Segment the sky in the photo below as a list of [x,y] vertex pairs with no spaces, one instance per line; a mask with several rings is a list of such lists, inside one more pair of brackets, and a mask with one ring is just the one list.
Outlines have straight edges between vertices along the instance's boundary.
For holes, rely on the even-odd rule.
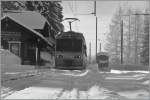
[[[72,27],[73,31],[82,32],[85,38],[87,46],[87,54],[89,54],[89,45],[90,41],[92,45],[91,48],[91,54],[94,56],[96,52],[96,48],[95,50],[96,44],[96,23],[96,17],[92,14],[90,14],[94,12],[94,1],[77,1],[73,0],[75,1],[62,1],[63,11],[64,18],[68,18],[72,17],[77,18],[81,21],[77,21],[72,24]],[[98,44],[97,51],[99,51],[99,45],[101,42],[102,50],[103,51],[104,51],[104,47],[106,43],[106,38],[107,34],[109,31],[109,26],[111,22],[111,20],[114,14],[118,9],[119,7],[123,7],[121,8],[125,9],[129,7],[134,10],[138,9],[139,10],[144,10],[144,9],[149,7],[149,2],[140,0],[142,1],[137,0],[139,1],[97,1],[96,4],[96,15],[98,18]],[[69,25],[67,21],[64,21],[63,23],[65,27],[65,31],[68,31],[69,29]]]

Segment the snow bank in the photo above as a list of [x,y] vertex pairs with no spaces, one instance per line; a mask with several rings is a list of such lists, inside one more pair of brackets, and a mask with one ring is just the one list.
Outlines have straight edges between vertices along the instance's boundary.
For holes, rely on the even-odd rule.
[[0,63],[6,65],[12,65],[21,64],[21,60],[20,57],[19,57],[12,53],[8,50],[2,49],[0,49],[1,58],[1,62]]
[[87,70],[84,72],[72,71],[70,71],[66,73],[64,73],[64,75],[77,76],[81,76],[79,77],[87,75],[88,72],[89,74],[89,70]]
[[43,51],[41,51],[40,55],[42,60],[46,61],[44,62],[44,66],[42,67],[48,67],[53,68],[54,66],[54,59],[55,61],[54,56],[52,56],[49,52]]
[[125,74],[130,72],[141,73],[146,73],[146,74],[150,72],[148,71],[127,71],[115,70],[111,70],[110,74],[111,73],[118,74]]
[[4,98],[9,95],[15,92],[17,92],[11,89],[13,88],[6,87],[8,88],[4,87],[1,87],[1,98]]
[[51,98],[52,99],[56,99],[57,96],[60,92],[61,91],[63,90],[59,88],[54,88],[40,87],[30,87],[28,88],[27,88],[23,90],[16,92],[13,94],[5,98],[6,99],[47,99]]
[[70,92],[70,98],[68,99],[77,99],[78,93],[77,95],[78,90],[76,88],[72,88],[74,89]]
[[51,69],[51,71],[58,75],[62,75],[71,76],[81,76],[79,77],[87,75],[90,71],[90,70],[83,71],[75,70],[61,70],[55,69]]
[[98,85],[97,87],[96,85],[92,87],[91,87],[87,93],[88,95],[88,99],[106,99],[106,98],[110,96],[104,92],[108,91],[107,92],[109,91],[101,87],[100,89]]
[[147,80],[142,83],[144,85],[149,85],[150,84],[150,80]]
[[[1,78],[2,82],[5,81],[12,80],[10,79],[15,79],[15,80],[22,77],[26,77],[28,76],[35,75],[39,74],[39,71],[35,69],[35,66],[33,65],[21,65],[21,62],[20,57],[19,57],[12,53],[8,50],[0,49],[1,56],[1,60],[0,64],[1,68]],[[39,70],[41,70],[40,68]]]
[[[61,96],[56,99],[69,99],[70,97],[70,91],[67,90],[63,92]],[[50,98],[49,97],[49,99],[50,99]]]
[[149,93],[147,91],[143,90],[138,90],[136,91],[131,91],[119,92],[118,94],[122,96],[125,96],[126,98],[133,99],[137,99],[146,100],[144,99],[149,100]]
[[8,81],[15,80],[23,78],[26,78],[32,76],[40,75],[45,72],[43,71],[39,69],[40,70],[31,70],[23,72],[5,72],[2,76],[1,82],[2,81],[3,82]]
[[136,73],[133,75],[127,75],[129,74],[121,75],[123,74],[116,75],[108,76],[104,79],[113,79],[126,80],[141,80],[146,78],[147,74]]
[[88,95],[86,91],[79,91],[79,96],[77,96],[81,99],[88,99]]

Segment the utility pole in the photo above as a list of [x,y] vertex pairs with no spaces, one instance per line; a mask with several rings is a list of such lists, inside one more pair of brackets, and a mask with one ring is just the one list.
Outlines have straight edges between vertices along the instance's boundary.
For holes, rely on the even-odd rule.
[[99,45],[99,52],[101,52],[101,42]]
[[97,15],[96,17],[96,61],[97,59]]
[[89,64],[91,64],[91,41],[89,44]]
[[97,60],[97,22],[98,20],[96,14],[96,0],[94,3],[94,12],[96,19],[96,62]]
[[121,64],[123,64],[123,20],[121,20]]

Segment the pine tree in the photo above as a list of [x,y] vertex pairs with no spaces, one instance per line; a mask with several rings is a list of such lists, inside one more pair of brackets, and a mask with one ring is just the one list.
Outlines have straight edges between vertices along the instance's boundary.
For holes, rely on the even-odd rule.
[[3,13],[6,13],[9,9],[9,11],[14,10],[23,10],[25,8],[24,1],[1,1],[1,17],[3,17]]
[[[121,45],[120,46],[121,42],[121,25],[120,23],[122,19],[123,21],[123,63],[126,64],[134,64],[136,58],[136,64],[139,64],[140,62],[140,57],[141,47],[143,36],[143,16],[141,15],[134,15],[134,13],[141,13],[141,11],[133,11],[129,8],[130,9],[123,9],[119,8],[119,11],[115,13],[114,17],[112,18],[112,22],[110,26],[110,32],[108,33],[106,46],[105,49],[106,50],[110,53],[111,57],[112,58],[110,58],[113,63],[120,63]],[[130,25],[129,22],[129,20],[130,21]],[[138,51],[137,52],[137,53],[134,52]],[[130,16],[130,20],[129,19]]]
[[53,29],[51,29],[55,31],[53,32],[51,33],[55,33],[55,35],[64,30],[64,27],[62,23],[61,22],[63,17],[62,12],[62,7],[59,3],[59,1],[27,1],[25,2],[26,8],[27,9],[25,10],[36,11],[42,14],[48,21],[51,25]]
[[[62,11],[62,6],[60,5],[60,1],[2,1],[1,4],[2,13],[3,15],[3,11],[10,10],[24,10],[35,11],[41,13],[41,15],[43,15],[48,21],[52,27],[53,28],[49,30],[53,31],[50,33],[54,33],[52,34],[55,35],[64,30],[64,27],[62,23],[61,22],[63,18]],[[3,16],[2,14],[1,16]]]
[[107,41],[106,45],[105,50],[110,53],[111,56],[110,57],[111,63],[116,64],[120,63],[120,42],[121,44],[120,40],[121,41],[120,37],[121,33],[121,26],[120,28],[121,23],[120,25],[121,19],[121,15],[123,12],[122,8],[119,8],[119,11],[115,13],[114,18],[113,16],[112,22],[110,26],[110,32],[109,32],[107,37]]
[[25,4],[24,6],[23,1],[1,1],[1,9],[2,11],[7,10],[21,10],[25,8]]

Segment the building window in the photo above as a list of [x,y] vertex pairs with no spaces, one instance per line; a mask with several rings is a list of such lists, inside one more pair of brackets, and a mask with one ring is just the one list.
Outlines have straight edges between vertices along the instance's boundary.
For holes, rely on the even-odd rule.
[[9,41],[9,48],[10,52],[11,52],[16,55],[19,56],[20,56],[21,44],[21,42],[17,41]]
[[1,41],[1,45],[2,49],[9,49],[9,46],[7,41],[2,39]]

